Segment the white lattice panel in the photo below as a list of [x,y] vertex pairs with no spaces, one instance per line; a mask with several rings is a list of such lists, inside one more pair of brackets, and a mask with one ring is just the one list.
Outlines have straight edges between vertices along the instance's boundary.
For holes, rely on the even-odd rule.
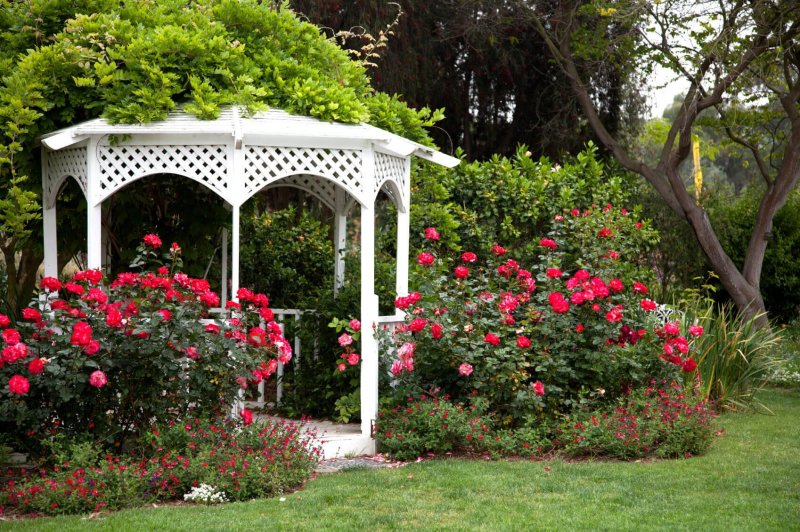
[[53,205],[55,201],[60,187],[65,177],[70,176],[76,179],[85,196],[87,189],[87,147],[78,147],[59,150],[48,154],[47,167],[48,169],[46,183],[44,185],[45,190],[44,199],[48,207]]
[[119,146],[103,145],[98,147],[98,156],[100,168],[100,196],[97,201],[103,200],[127,184],[143,176],[160,173],[170,173],[182,175],[195,180],[206,186],[227,201],[232,202],[227,181],[228,164],[227,149],[226,145],[135,145]]
[[[300,174],[312,174],[326,177],[343,187],[358,198],[363,198],[363,188],[361,170],[362,152],[355,150],[311,148],[248,146],[245,151],[245,198],[248,198],[263,188],[285,177]],[[320,199],[327,202],[326,195]]]
[[264,189],[269,189],[284,186],[288,186],[300,189],[313,195],[329,208],[335,211],[335,187],[334,183],[327,179],[317,176],[303,174],[298,175],[293,175],[267,185]]
[[375,156],[375,187],[373,191],[373,195],[379,191],[387,181],[393,181],[401,192],[405,190],[406,183],[405,168],[405,160],[402,158],[381,153],[376,151]]

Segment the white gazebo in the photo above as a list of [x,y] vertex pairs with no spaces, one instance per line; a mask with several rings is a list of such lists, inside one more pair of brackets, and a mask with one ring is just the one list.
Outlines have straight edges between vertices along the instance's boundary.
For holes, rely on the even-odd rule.
[[[335,264],[335,289],[344,281],[343,251],[346,244],[346,217],[356,202],[360,207],[360,231],[362,352],[361,381],[361,439],[370,438],[378,407],[378,351],[373,329],[381,320],[374,288],[374,204],[381,190],[391,198],[397,210],[396,294],[401,295],[408,291],[410,180],[410,160],[412,155],[452,168],[460,160],[370,125],[333,123],[273,110],[248,116],[230,107],[216,120],[204,121],[182,112],[172,113],[166,120],[142,125],[111,124],[102,119],[91,120],[42,136],[42,168],[45,275],[58,276],[56,199],[68,176],[77,181],[87,200],[87,268],[100,269],[105,261],[105,241],[101,215],[103,201],[133,181],[155,174],[175,174],[195,180],[221,197],[232,210],[230,287],[234,300],[239,286],[240,206],[261,190],[282,186],[296,187],[313,195],[334,212]],[[227,300],[227,236],[223,238],[222,299]]]

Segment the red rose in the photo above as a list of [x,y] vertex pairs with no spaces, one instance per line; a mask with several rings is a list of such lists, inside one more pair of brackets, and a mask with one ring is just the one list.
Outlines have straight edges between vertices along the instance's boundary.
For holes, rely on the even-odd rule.
[[165,309],[161,309],[156,311],[156,314],[160,315],[163,320],[165,321],[169,321],[171,319],[172,315],[172,314],[169,310]]
[[536,382],[532,384],[532,387],[534,392],[536,396],[542,396],[545,394],[545,390],[543,385],[540,381],[536,381]]
[[622,320],[622,313],[619,309],[615,308],[606,313],[606,320],[609,322],[618,322]]
[[359,354],[355,353],[350,353],[347,357],[347,361],[349,365],[353,366],[357,365],[360,359],[360,358]]
[[542,238],[539,243],[539,246],[542,247],[550,249],[555,249],[557,248],[557,244],[554,240],[547,238]]
[[554,279],[561,278],[563,274],[561,270],[558,268],[549,268],[546,270],[546,274],[548,278],[552,278]]
[[423,252],[418,255],[417,261],[419,265],[426,266],[432,266],[435,261],[435,257],[431,253]]
[[469,269],[464,266],[457,266],[454,270],[454,274],[457,279],[463,279],[467,278],[469,274]]
[[20,375],[15,375],[11,377],[8,383],[8,388],[11,394],[23,395],[27,393],[30,389],[30,385],[28,379]]
[[473,371],[473,366],[467,363],[461,363],[458,370],[459,371],[459,375],[465,377],[470,376]]
[[104,372],[97,370],[90,374],[89,381],[90,385],[97,388],[101,388],[107,384],[107,378]]
[[217,294],[210,290],[206,290],[200,294],[199,299],[201,303],[208,307],[214,307],[218,306],[220,302],[220,298]]
[[190,346],[185,349],[185,350],[187,357],[193,360],[196,360],[200,358],[200,354],[197,349],[196,347]]
[[243,423],[244,425],[248,425],[252,423],[253,421],[253,413],[251,410],[244,408],[240,413],[241,418],[242,416]]
[[40,374],[44,372],[44,366],[45,366],[43,358],[35,358],[29,362],[28,366],[28,370],[32,375],[36,375]]
[[608,285],[610,289],[616,292],[620,292],[624,290],[624,285],[620,279],[614,278],[609,281]]
[[70,343],[77,346],[84,347],[88,346],[91,341],[92,329],[86,322],[78,322],[74,324]]
[[496,243],[494,243],[491,249],[492,253],[497,256],[499,256],[503,255],[507,253],[507,250],[501,246]]
[[0,328],[3,328],[8,327],[11,323],[11,321],[9,317],[3,314],[0,314]]
[[27,307],[22,310],[22,315],[23,319],[30,321],[39,322],[42,316],[40,312],[36,309],[29,307]]
[[682,368],[683,372],[690,373],[695,371],[697,367],[697,362],[691,357],[682,362]]
[[463,262],[470,263],[475,263],[477,260],[477,256],[475,253],[471,252],[465,252],[461,254],[461,259]]
[[548,299],[551,306],[553,310],[557,313],[565,313],[569,311],[569,303],[560,292],[554,292],[549,294]]
[[424,235],[426,239],[430,240],[437,241],[440,239],[440,235],[434,227],[428,227],[425,231]]
[[83,286],[73,283],[69,283],[69,282],[64,285],[64,287],[67,292],[78,295],[82,295],[83,294],[85,290],[84,290]]
[[664,325],[664,331],[666,334],[675,336],[680,334],[680,329],[677,323],[675,322],[669,322]]
[[599,231],[597,236],[600,238],[608,238],[612,236],[613,236],[613,232],[609,229],[604,227]]
[[657,306],[657,304],[653,301],[649,299],[643,299],[640,303],[641,308],[645,311],[652,311],[656,310]]
[[633,285],[633,290],[640,293],[644,294],[648,293],[648,291],[647,287],[643,284],[639,282],[634,282]]
[[437,323],[431,326],[431,333],[433,338],[437,340],[441,339],[443,335],[442,329],[442,325],[438,323]]
[[20,342],[21,338],[19,332],[14,329],[5,329],[2,334],[3,339],[6,344],[11,345],[15,345]]
[[418,333],[425,329],[426,325],[427,327],[428,320],[424,318],[416,318],[409,323],[409,327],[412,333]]
[[100,349],[100,342],[97,340],[91,340],[88,345],[84,349],[84,353],[90,356],[96,354]]
[[95,302],[102,305],[106,303],[109,297],[104,293],[102,289],[95,287],[89,290],[88,294],[82,297],[83,300],[91,302]]
[[218,334],[220,331],[220,327],[214,323],[210,323],[205,326],[205,331],[212,334]]
[[488,343],[494,346],[496,346],[500,344],[500,337],[492,333],[487,333],[484,339],[485,343]]
[[61,289],[62,286],[59,280],[53,277],[44,277],[41,281],[40,285],[42,289],[51,292],[56,292]]
[[695,337],[697,337],[701,336],[704,332],[704,330],[702,326],[695,325],[691,325],[688,329],[690,334]]
[[584,325],[582,324],[577,324],[575,328],[575,331],[578,333],[582,333],[585,329]]
[[107,326],[115,328],[123,327],[122,319],[122,315],[120,311],[112,308],[107,312],[105,320]]
[[270,309],[266,307],[261,307],[258,311],[259,316],[266,322],[270,322],[274,320],[274,312]]
[[143,243],[148,246],[155,249],[161,247],[162,243],[161,239],[157,235],[153,234],[148,234],[143,237]]
[[528,348],[532,345],[530,339],[524,336],[518,336],[516,342],[518,347],[523,349]]

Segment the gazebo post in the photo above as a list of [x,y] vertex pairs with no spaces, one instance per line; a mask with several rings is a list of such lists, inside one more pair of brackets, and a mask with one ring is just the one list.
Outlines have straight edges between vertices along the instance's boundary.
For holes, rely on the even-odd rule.
[[345,192],[340,188],[336,186],[335,194],[334,233],[334,248],[335,252],[334,273],[334,296],[335,298],[344,283],[345,268],[344,251],[346,246],[347,226],[347,197]]
[[45,207],[43,211],[44,247],[44,275],[50,277],[58,277],[57,250],[57,218],[55,205],[49,208]]
[[[41,157],[43,196],[43,217],[44,247],[44,275],[50,277],[58,277],[57,240],[57,222],[56,197],[51,197],[47,194],[49,178],[47,150],[43,147]],[[55,190],[52,196],[55,196]]]
[[102,269],[102,200],[98,201],[98,191],[100,184],[100,174],[96,152],[97,148],[97,138],[92,138],[89,142],[87,149],[87,159],[86,163],[87,179],[87,269]]
[[396,266],[396,286],[395,290],[397,296],[406,295],[408,291],[409,259],[410,216],[407,209],[402,211],[398,209],[397,220]]
[[227,286],[228,274],[228,231],[226,227],[222,227],[221,236],[222,241],[221,246],[221,304],[223,309],[228,299],[228,290]]
[[[409,258],[410,218],[411,197],[410,188],[410,172],[411,166],[410,159],[406,158],[403,163],[404,182],[403,188],[400,192],[397,208],[397,231],[396,254],[396,296],[402,296],[408,294]],[[403,314],[399,310],[397,314]]]
[[360,300],[361,310],[361,338],[362,360],[360,380],[361,403],[362,435],[371,436],[373,421],[377,418],[378,404],[378,348],[374,333],[374,328],[377,324],[378,312],[378,304],[377,297],[374,292],[374,248],[375,226],[373,205],[362,205],[360,221],[361,225],[361,296]]
[[239,273],[240,231],[240,205],[233,205],[232,212],[232,240],[231,263],[231,300],[238,301],[237,292],[238,292],[240,279]]

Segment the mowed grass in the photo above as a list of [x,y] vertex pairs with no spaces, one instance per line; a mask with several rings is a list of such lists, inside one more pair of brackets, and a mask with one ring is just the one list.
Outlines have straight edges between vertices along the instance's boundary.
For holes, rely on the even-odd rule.
[[380,530],[403,529],[434,530],[753,530],[800,530],[800,391],[768,391],[760,398],[776,415],[727,414],[717,422],[725,431],[707,455],[684,460],[630,463],[608,462],[560,462],[440,460],[413,464],[397,469],[347,471],[314,479],[303,490],[287,495],[283,503],[277,498],[212,507],[184,505],[130,510],[91,518],[80,516],[2,522],[0,529],[29,530]]

